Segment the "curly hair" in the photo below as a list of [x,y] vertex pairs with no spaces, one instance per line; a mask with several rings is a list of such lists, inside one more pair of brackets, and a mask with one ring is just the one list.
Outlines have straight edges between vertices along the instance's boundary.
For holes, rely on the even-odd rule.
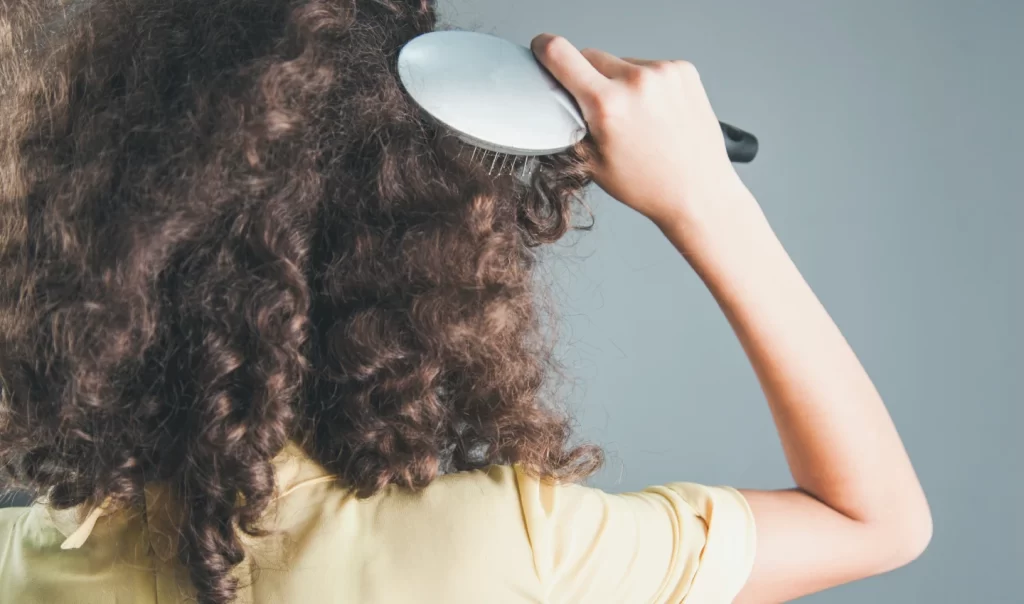
[[274,493],[273,457],[292,439],[361,497],[391,485],[420,490],[441,473],[516,463],[535,475],[558,480],[580,480],[600,464],[600,450],[572,444],[568,419],[547,396],[553,358],[533,274],[540,245],[557,240],[573,227],[581,191],[589,183],[584,149],[542,159],[530,179],[494,176],[456,140],[431,123],[404,95],[394,69],[397,52],[409,39],[438,27],[429,0],[17,0],[0,6],[0,476],[46,495],[50,505],[63,508],[109,499],[117,510],[140,505],[146,481],[165,481],[176,489],[184,510],[180,554],[201,603],[230,603],[238,587],[230,572],[245,556],[237,531],[260,535],[260,519]]

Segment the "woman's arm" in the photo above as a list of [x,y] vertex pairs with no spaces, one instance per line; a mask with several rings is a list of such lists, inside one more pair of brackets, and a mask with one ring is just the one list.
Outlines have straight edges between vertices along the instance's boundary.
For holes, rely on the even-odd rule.
[[874,386],[843,337],[795,267],[749,194],[719,202],[729,210],[715,220],[696,225],[668,224],[663,228],[667,236],[690,260],[723,309],[747,353],[769,402],[797,490],[772,492],[744,491],[757,523],[758,553],[750,579],[738,602],[775,602],[788,600],[846,582],[889,571],[912,561],[924,550],[931,536],[931,520],[925,496],[894,426]]
[[562,38],[539,36],[533,45],[537,56],[579,101],[595,145],[594,178],[607,192],[655,222],[700,275],[718,301],[745,348],[769,402],[798,489],[772,492],[745,491],[757,524],[758,547],[753,571],[739,602],[779,602],[886,571],[910,562],[922,552],[931,537],[930,513],[924,494],[890,417],[864,369],[775,236],[752,195],[740,181],[728,159],[718,124],[695,68],[686,62],[624,60],[596,50],[578,51]]

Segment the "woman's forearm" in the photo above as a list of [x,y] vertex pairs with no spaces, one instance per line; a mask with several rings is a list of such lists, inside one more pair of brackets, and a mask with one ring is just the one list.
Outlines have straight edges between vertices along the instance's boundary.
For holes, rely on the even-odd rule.
[[894,425],[872,382],[836,326],[788,256],[749,192],[739,190],[734,198],[717,203],[703,216],[691,221],[678,220],[661,228],[704,280],[728,318],[751,361],[768,400],[793,477],[801,490],[854,521],[907,533],[922,533],[916,538],[926,543],[930,535],[931,523],[924,494]]

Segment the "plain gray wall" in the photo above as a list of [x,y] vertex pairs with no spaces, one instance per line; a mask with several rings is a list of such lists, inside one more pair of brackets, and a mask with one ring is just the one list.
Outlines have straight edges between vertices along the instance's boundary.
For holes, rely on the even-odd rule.
[[[934,541],[919,562],[893,573],[808,598],[809,602],[859,604],[863,602],[1004,603],[1024,601],[1021,404],[1024,400],[1023,310],[1024,210],[1019,178],[1024,168],[1024,2],[1019,0],[964,2],[949,0],[631,0],[441,0],[448,24],[498,34],[523,43],[542,30],[562,34],[580,46],[596,46],[621,55],[688,59],[697,65],[720,118],[757,134],[763,143],[760,158],[740,171],[798,265],[862,359],[888,403],[930,497],[935,521]],[[606,446],[612,459],[594,484],[617,492],[678,479],[767,489],[792,485],[763,397],[740,349],[710,296],[666,241],[643,219],[596,191],[590,197],[596,213],[596,230],[559,249],[547,275],[563,308],[562,351],[575,385],[569,397],[580,419],[582,436]]]

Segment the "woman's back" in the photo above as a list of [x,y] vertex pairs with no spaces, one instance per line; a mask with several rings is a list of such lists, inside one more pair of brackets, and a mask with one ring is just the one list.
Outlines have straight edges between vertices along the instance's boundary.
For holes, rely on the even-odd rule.
[[[242,536],[249,557],[233,573],[239,578],[239,603],[320,602],[445,602],[450,604],[488,602],[729,602],[742,587],[754,558],[754,526],[743,496],[730,489],[677,484],[628,495],[609,495],[593,489],[545,484],[512,467],[502,466],[441,477],[419,493],[392,486],[369,498],[358,498],[296,446],[288,446],[275,462],[279,492],[267,512],[265,537]],[[24,604],[126,602],[137,604],[177,604],[194,596],[187,574],[176,557],[176,536],[181,519],[177,504],[164,485],[148,485],[145,506],[135,511],[81,518],[83,510],[55,511],[44,505],[0,511],[0,601]]]

